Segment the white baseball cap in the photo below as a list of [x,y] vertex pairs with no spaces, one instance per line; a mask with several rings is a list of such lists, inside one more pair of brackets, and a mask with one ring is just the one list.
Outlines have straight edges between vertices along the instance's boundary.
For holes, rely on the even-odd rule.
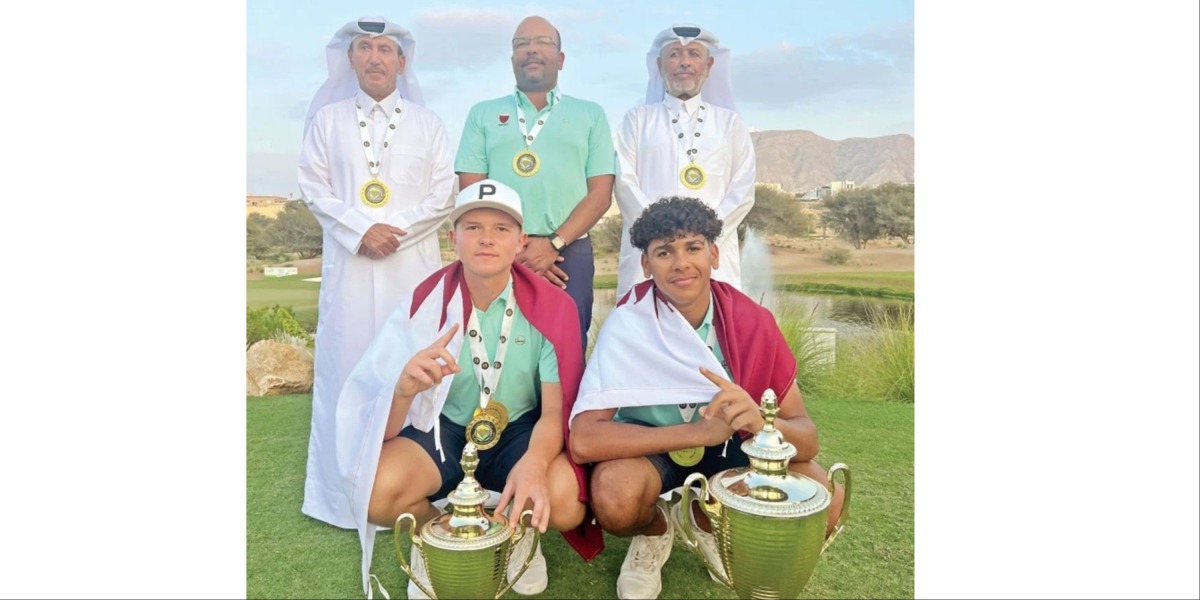
[[496,180],[486,179],[470,185],[459,193],[456,199],[454,208],[449,217],[453,225],[465,212],[480,208],[490,208],[502,211],[513,217],[519,225],[523,225],[523,217],[520,198],[517,192],[510,187]]

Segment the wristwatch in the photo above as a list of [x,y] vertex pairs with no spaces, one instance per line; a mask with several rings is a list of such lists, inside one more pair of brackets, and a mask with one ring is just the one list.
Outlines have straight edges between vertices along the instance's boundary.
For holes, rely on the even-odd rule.
[[561,251],[566,245],[565,241],[557,232],[553,232],[550,237],[550,242],[553,248],[557,251]]

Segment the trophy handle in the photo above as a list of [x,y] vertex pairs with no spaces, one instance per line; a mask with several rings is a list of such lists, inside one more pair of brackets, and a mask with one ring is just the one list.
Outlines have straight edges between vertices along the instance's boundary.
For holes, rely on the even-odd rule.
[[[506,581],[497,592],[495,598],[499,598],[510,589],[513,584],[522,577],[536,556],[541,531],[527,524],[526,518],[532,518],[532,509],[528,509],[521,513],[518,519],[518,527],[510,541],[511,545],[515,548],[516,544],[526,535],[533,535],[534,537],[529,554],[515,577]],[[513,559],[511,552],[505,565],[505,573],[509,564]]]
[[[710,563],[700,548],[694,531],[697,526],[694,521],[691,506],[693,499],[700,499],[700,506],[711,521],[716,520],[719,516],[716,511],[710,508],[704,499],[709,497],[708,480],[702,473],[693,473],[687,477],[683,485],[680,503],[680,513],[682,521],[680,527],[684,543],[701,561],[710,573],[725,586],[732,589],[732,584],[728,578]],[[700,494],[698,498],[693,498],[693,484],[698,481],[700,485]]]
[[827,476],[828,484],[832,495],[834,487],[834,476],[839,471],[843,472],[844,476],[844,496],[842,506],[833,530],[822,546],[821,553],[825,551],[842,530],[850,515],[851,485],[851,473],[849,467],[844,463],[839,462],[831,466]]
[[404,555],[401,543],[403,524],[406,520],[411,522],[410,536],[413,548],[418,552],[422,552],[422,541],[418,534],[416,521],[414,516],[410,513],[406,513],[399,516],[396,521],[394,528],[394,540],[397,556],[402,570],[416,586],[430,598],[436,598],[435,594],[426,587],[413,573],[407,560]]

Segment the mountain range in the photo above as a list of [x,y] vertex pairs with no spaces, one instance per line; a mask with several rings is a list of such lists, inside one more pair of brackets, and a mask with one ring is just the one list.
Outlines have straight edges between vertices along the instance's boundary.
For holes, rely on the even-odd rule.
[[757,164],[756,183],[777,183],[787,192],[804,193],[834,181],[853,181],[857,187],[870,187],[885,183],[914,183],[914,138],[908,133],[868,138],[851,138],[835,141],[806,130],[771,131],[751,131],[751,137],[755,148]]

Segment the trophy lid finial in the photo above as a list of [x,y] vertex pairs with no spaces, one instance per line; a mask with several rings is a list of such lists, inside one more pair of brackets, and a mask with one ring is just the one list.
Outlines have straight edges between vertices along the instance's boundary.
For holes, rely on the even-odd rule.
[[475,444],[466,442],[460,464],[464,473],[464,477],[457,487],[449,494],[448,499],[451,508],[452,516],[449,523],[452,537],[461,538],[474,538],[483,535],[489,530],[490,522],[481,508],[490,495],[473,476],[479,462]]
[[777,397],[773,390],[768,387],[763,394],[761,404],[761,409],[765,422],[765,427],[774,430],[774,421],[778,413]]
[[478,456],[476,446],[469,441],[464,448],[462,458],[460,463],[464,473],[464,481],[467,479],[474,479],[474,473],[478,465]]
[[763,428],[755,435],[743,443],[742,449],[750,459],[752,467],[765,472],[786,472],[787,461],[797,453],[795,448],[774,425],[778,412],[777,396],[773,390],[768,388],[762,395],[760,409],[765,421]]

